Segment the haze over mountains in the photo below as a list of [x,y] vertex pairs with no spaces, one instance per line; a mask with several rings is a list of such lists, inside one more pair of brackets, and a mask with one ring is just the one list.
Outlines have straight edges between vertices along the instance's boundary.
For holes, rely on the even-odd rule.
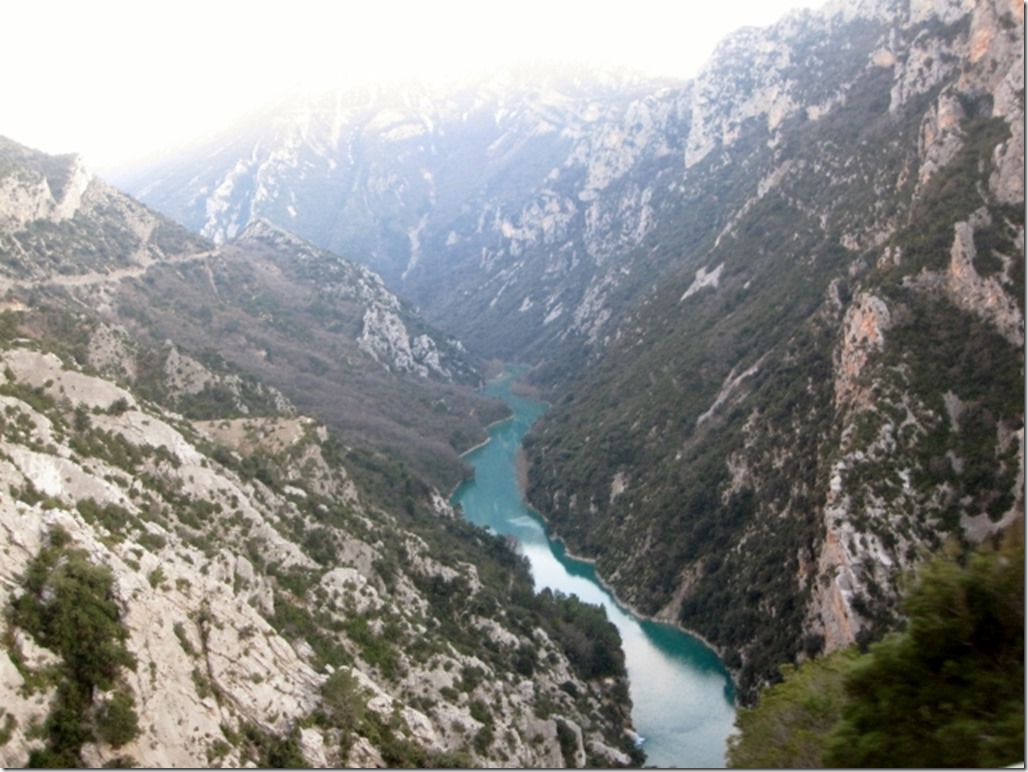
[[[653,180],[621,180],[638,162],[674,168],[680,165],[681,108],[660,103],[653,94],[661,85],[618,73],[553,73],[522,68],[454,93],[437,94],[422,86],[329,94],[319,99],[283,105],[226,141],[168,161],[168,166],[137,173],[123,182],[143,199],[215,241],[230,239],[254,217],[264,217],[340,254],[357,255],[427,315],[488,356],[513,357],[555,334],[544,320],[566,314],[552,329],[564,330],[598,262],[633,244],[645,203],[597,194],[612,185],[649,186]],[[507,288],[513,282],[531,284],[534,292]]]
[[[82,764],[128,754],[141,764],[272,762],[282,754],[313,763],[631,764],[621,672],[590,673],[580,632],[604,629],[573,606],[530,598],[522,564],[503,546],[455,520],[443,496],[464,474],[458,458],[505,409],[473,393],[494,360],[525,362],[553,407],[526,441],[527,497],[573,552],[596,560],[598,572],[632,608],[699,632],[718,649],[749,703],[783,664],[875,639],[898,624],[901,578],[950,538],[977,544],[1024,518],[1024,17],[1021,3],[866,0],[791,14],[776,25],[729,36],[697,79],[680,84],[611,72],[511,72],[445,95],[420,87],[340,92],[280,105],[223,138],[113,180],[147,207],[84,172],[72,157],[47,157],[7,140],[0,145],[0,262],[4,326],[5,593],[20,598],[25,570],[65,547],[56,527],[111,570],[136,667],[100,686],[133,695],[143,732],[115,749],[102,730],[113,696],[88,703],[86,741],[68,751],[51,719],[45,743],[27,731],[71,680],[31,681],[54,661],[53,634],[31,628],[31,614],[9,624],[4,693],[35,682],[10,707],[12,739],[1,748],[5,766],[41,749]],[[174,700],[155,687],[175,682]]]

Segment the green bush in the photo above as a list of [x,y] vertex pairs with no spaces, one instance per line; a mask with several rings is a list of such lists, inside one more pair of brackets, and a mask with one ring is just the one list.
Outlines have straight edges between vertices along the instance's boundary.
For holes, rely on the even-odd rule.
[[13,600],[9,612],[10,621],[30,633],[39,643],[55,652],[62,660],[55,674],[57,691],[44,727],[47,745],[29,755],[28,766],[81,766],[80,747],[97,737],[118,746],[138,735],[138,725],[131,695],[120,690],[99,707],[94,704],[95,693],[114,688],[123,667],[135,668],[136,661],[125,645],[128,635],[113,595],[113,576],[108,568],[90,563],[86,552],[69,548],[70,536],[58,527],[49,534],[48,542],[29,565],[23,578],[24,592]]
[[868,655],[859,660],[845,680],[847,699],[840,721],[833,732],[826,761],[830,766],[995,767],[1023,761],[1025,737],[1024,688],[1024,549],[1022,533],[1019,544],[1009,544],[1000,550],[986,548],[973,552],[962,562],[941,557],[926,565],[904,606],[911,620],[905,632],[892,634],[872,646]]
[[1024,556],[1023,531],[1011,535],[1001,548],[983,547],[965,556],[939,556],[925,566],[903,604],[910,621],[905,631],[888,635],[860,656],[854,649],[806,662],[798,668],[783,667],[784,682],[764,690],[756,708],[740,710],[735,721],[738,733],[729,740],[727,760],[731,767],[984,767],[1009,765],[1024,758]]
[[0,729],[0,747],[4,746],[11,738],[14,730],[17,725],[17,719],[13,714],[7,713],[4,709],[0,708],[0,714],[3,718],[3,725]]
[[99,738],[117,748],[138,736],[140,730],[133,697],[129,693],[120,690],[115,692],[98,711],[96,721],[96,733]]
[[728,739],[727,766],[738,768],[815,768],[822,766],[827,736],[840,717],[844,698],[843,682],[845,671],[856,655],[851,649],[824,658],[806,662],[799,668],[788,664],[782,667],[783,682],[763,690],[757,707],[739,709],[735,721],[737,732]]
[[331,674],[322,686],[321,720],[329,726],[339,729],[341,737],[341,752],[344,758],[349,751],[355,735],[366,719],[367,711],[367,694],[351,671],[347,669],[338,669]]
[[60,655],[70,676],[78,683],[103,689],[111,688],[121,667],[135,667],[135,659],[124,645],[128,634],[120,619],[120,610],[113,598],[113,577],[108,568],[91,564],[85,552],[57,546],[65,537],[57,535],[29,566],[24,581],[26,592],[13,602],[14,622],[32,633],[42,644]]

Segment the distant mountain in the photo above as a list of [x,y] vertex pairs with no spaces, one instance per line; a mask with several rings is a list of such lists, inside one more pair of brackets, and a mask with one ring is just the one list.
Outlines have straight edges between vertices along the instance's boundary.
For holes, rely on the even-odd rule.
[[531,70],[505,72],[460,92],[436,93],[420,87],[344,92],[286,104],[253,119],[230,136],[119,181],[142,200],[216,242],[231,239],[255,218],[267,218],[314,243],[370,265],[398,293],[414,301],[431,322],[442,324],[480,356],[527,359],[567,337],[596,338],[610,314],[603,306],[620,285],[640,280],[622,275],[623,253],[639,244],[654,213],[653,195],[680,170],[688,112],[680,86],[619,73],[574,72],[561,74]]
[[4,633],[0,642],[0,763],[4,766],[200,767],[623,766],[642,762],[631,735],[631,703],[617,631],[600,608],[534,591],[527,565],[504,540],[464,521],[426,477],[450,484],[459,476],[454,452],[480,437],[481,424],[503,415],[503,409],[460,385],[479,376],[457,343],[437,336],[369,270],[318,249],[264,222],[254,222],[230,244],[215,247],[89,175],[74,156],[53,158],[0,139],[0,567]]
[[980,542],[1024,516],[1024,6],[1007,0],[861,0],[793,13],[767,29],[746,28],[723,41],[696,80],[673,84],[587,76],[500,80],[451,96],[418,91],[337,95],[270,113],[223,141],[140,175],[132,187],[144,200],[212,238],[229,238],[260,216],[377,269],[389,286],[479,355],[531,362],[554,407],[527,442],[529,498],[573,551],[595,559],[600,573],[633,607],[700,632],[720,649],[747,700],[787,662],[875,637],[897,625],[898,585],[904,573],[950,537]]

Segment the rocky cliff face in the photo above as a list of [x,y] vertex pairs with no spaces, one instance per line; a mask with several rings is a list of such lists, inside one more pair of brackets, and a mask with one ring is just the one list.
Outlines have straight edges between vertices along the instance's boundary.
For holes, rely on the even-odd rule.
[[784,661],[872,638],[894,623],[898,579],[947,537],[979,541],[1023,515],[1023,122],[1023,7],[1008,3],[867,3],[793,15],[769,30],[748,30],[725,42],[696,83],[680,183],[693,206],[718,197],[717,217],[691,231],[695,251],[682,253],[679,270],[616,326],[615,340],[546,419],[531,442],[531,498],[573,547],[593,557],[625,599],[655,614],[698,629],[719,646],[739,677],[744,699]]
[[[1023,183],[1011,180],[1012,169],[1024,167],[1022,134],[1024,123],[1023,84],[1023,7],[1006,2],[965,5],[911,5],[910,26],[942,22],[958,26],[962,34],[940,38],[921,33],[909,50],[896,57],[894,42],[886,60],[895,60],[889,112],[896,115],[923,94],[934,94],[921,120],[917,151],[914,202],[929,202],[936,194],[931,180],[951,172],[950,184],[977,185],[980,199],[948,213],[950,220],[939,224],[940,236],[950,227],[953,241],[947,251],[941,242],[932,256],[933,266],[899,280],[916,294],[912,304],[951,305],[986,328],[995,348],[1005,367],[1023,368],[1024,318],[1017,264],[1024,262],[1024,226],[1003,211],[1013,201],[1023,210]],[[892,400],[874,393],[874,385],[890,379],[879,363],[870,377],[848,371],[847,347],[864,332],[866,344],[881,350],[899,347],[890,340],[890,306],[901,314],[907,310],[894,294],[887,300],[861,295],[844,320],[836,367],[837,409],[852,426],[871,414],[880,425],[878,437],[863,448],[854,447],[835,464],[825,510],[827,537],[820,558],[819,573],[837,578],[814,599],[812,617],[823,624],[829,649],[844,644],[868,621],[863,597],[874,584],[889,586],[898,568],[907,567],[924,538],[901,538],[888,545],[893,506],[881,500],[864,510],[882,519],[878,538],[860,550],[849,531],[872,530],[853,528],[855,506],[839,483],[848,464],[867,462],[855,454],[864,453],[900,473],[907,512],[931,513],[938,505],[919,496],[911,481],[920,475],[916,463],[901,472],[898,448],[889,445],[889,435],[903,428],[880,416]],[[958,485],[959,533],[976,542],[1023,516],[1023,412],[1017,408],[1019,379],[1015,376],[1005,383],[1003,417],[972,428],[959,422],[963,409],[958,376],[952,374],[923,392],[917,388],[891,396],[907,405],[903,422],[915,427],[920,419],[930,425],[945,417],[955,446],[961,433],[982,432],[987,439],[971,453],[982,454],[975,462],[994,467],[995,474],[976,480],[981,486]],[[991,228],[993,212],[1003,219],[1003,237],[985,247],[1000,265],[986,270],[983,260],[976,265],[975,228]],[[879,262],[902,268],[903,249],[898,243],[880,252]],[[955,170],[975,141],[982,142],[977,169]],[[854,396],[866,400],[863,405],[841,406],[837,389],[856,385]],[[965,381],[963,398],[978,409],[988,402]],[[956,447],[948,451],[957,471],[966,473]],[[945,491],[958,501],[957,490],[937,483],[933,495]],[[974,124],[975,111],[979,120],[988,117],[996,128],[992,137],[983,122]],[[948,70],[934,62],[947,60],[961,65]],[[950,530],[957,524],[935,521],[940,530]],[[935,355],[947,356],[941,346]],[[836,634],[848,628],[851,635]],[[980,423],[980,415],[968,419]]]
[[[82,204],[82,198],[91,181],[91,176],[76,156],[63,159],[53,159],[51,163],[56,174],[33,174],[27,170],[21,173],[5,174],[2,185],[2,209],[0,213],[5,231],[16,229],[34,221],[47,220],[59,222],[73,217]],[[16,148],[13,144],[5,142],[5,151],[10,152]],[[27,158],[29,154],[17,153],[19,160]]]
[[[137,735],[106,735],[86,708],[79,762],[90,765],[134,763],[151,767],[299,763],[310,766],[394,766],[409,763],[563,765],[559,726],[574,727],[575,753],[606,764],[629,763],[628,743],[603,715],[600,699],[591,697],[616,684],[586,684],[575,672],[552,629],[512,626],[505,613],[491,606],[491,580],[479,576],[490,564],[440,556],[424,538],[372,503],[344,466],[334,462],[328,431],[311,418],[282,415],[192,423],[164,412],[104,378],[88,375],[28,342],[6,342],[1,356],[3,421],[0,513],[3,541],[2,593],[5,606],[24,594],[30,567],[58,531],[94,565],[107,567],[133,667],[122,669],[111,692],[129,694],[139,720]],[[61,657],[8,615],[0,664],[6,738],[0,750],[4,766],[21,766],[33,751],[60,747],[54,710],[62,684]],[[464,588],[447,612],[466,614],[463,621],[442,616],[434,591],[454,585]],[[460,521],[438,497],[427,517],[455,525]],[[467,631],[463,644],[448,630],[456,624]],[[516,655],[534,664],[515,670]],[[580,698],[572,701],[566,684],[573,684]],[[104,697],[90,694],[99,711]]]
[[[327,766],[625,765],[640,760],[630,737],[629,703],[624,672],[591,673],[583,665],[580,624],[606,623],[559,598],[535,596],[526,566],[503,541],[458,519],[439,492],[378,446],[305,414],[285,393],[210,350],[222,314],[234,319],[232,346],[243,351],[263,334],[263,360],[283,355],[270,331],[332,340],[348,368],[372,371],[382,388],[366,396],[364,418],[382,394],[417,394],[404,408],[408,423],[424,401],[437,416],[462,398],[453,381],[472,372],[450,342],[437,341],[373,273],[256,223],[232,245],[214,248],[94,179],[77,186],[74,161],[43,156],[12,144],[3,146],[1,176],[12,196],[0,232],[5,290],[0,328],[0,602],[5,609],[0,657],[0,765]],[[393,320],[383,331],[363,321],[374,313]],[[290,316],[311,307],[321,322]],[[388,379],[410,378],[399,393]]]
[[411,308],[386,288],[381,277],[369,269],[313,247],[308,243],[262,219],[250,223],[232,243],[236,246],[255,250],[272,248],[278,255],[288,255],[279,268],[284,275],[296,271],[301,277],[320,282],[320,291],[338,303],[349,302],[363,307],[357,346],[386,370],[444,382],[463,382],[477,385],[480,381],[474,362],[466,354],[461,343],[455,339],[446,339],[426,327]]

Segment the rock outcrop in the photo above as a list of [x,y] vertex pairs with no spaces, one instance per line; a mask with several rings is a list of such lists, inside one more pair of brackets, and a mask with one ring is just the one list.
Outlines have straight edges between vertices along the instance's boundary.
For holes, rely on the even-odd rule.
[[[310,419],[285,416],[190,422],[143,402],[110,381],[81,371],[26,341],[1,351],[0,509],[0,600],[6,607],[24,592],[28,567],[57,529],[95,565],[108,568],[134,666],[120,675],[118,688],[130,695],[139,721],[136,737],[116,744],[88,737],[78,752],[86,766],[133,763],[148,767],[265,766],[285,760],[310,766],[393,766],[407,763],[563,765],[553,712],[575,729],[583,756],[609,764],[628,764],[630,740],[604,729],[602,699],[578,675],[546,625],[519,629],[482,603],[491,592],[472,563],[435,557],[431,545],[370,504],[344,468],[329,460],[330,433]],[[10,736],[0,748],[3,766],[19,766],[48,742],[47,723],[55,693],[55,656],[8,616],[0,657],[0,692]],[[467,622],[441,616],[431,592],[437,586],[461,585],[461,596],[445,602]],[[456,624],[487,646],[458,644],[443,631]],[[516,671],[509,656],[531,651],[532,677]],[[431,515],[454,525],[461,522],[448,512]],[[570,682],[581,697],[573,702],[564,686]]]

